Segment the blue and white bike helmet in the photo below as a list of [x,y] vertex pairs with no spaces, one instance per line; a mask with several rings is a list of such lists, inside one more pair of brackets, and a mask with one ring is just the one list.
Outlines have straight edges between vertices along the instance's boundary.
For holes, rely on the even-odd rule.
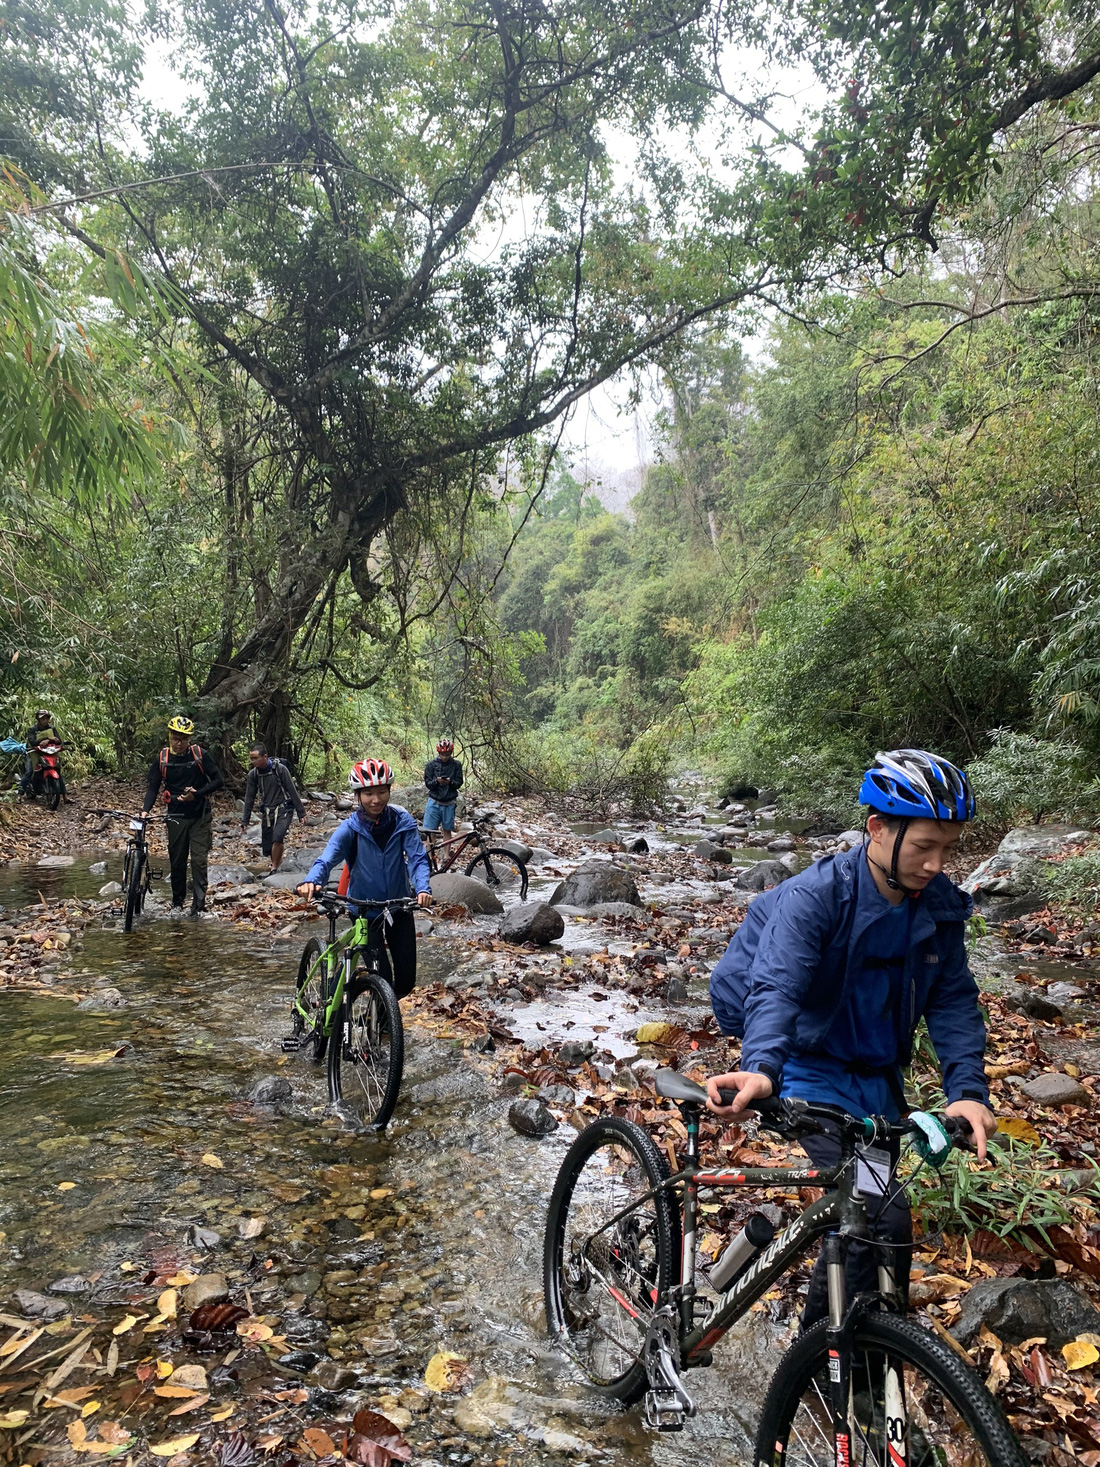
[[975,802],[966,773],[944,758],[923,750],[906,748],[876,754],[873,766],[865,773],[859,793],[859,802],[874,811],[901,819],[887,881],[890,888],[904,890],[897,878],[898,859],[909,819],[920,818],[948,822],[964,822],[974,818]]

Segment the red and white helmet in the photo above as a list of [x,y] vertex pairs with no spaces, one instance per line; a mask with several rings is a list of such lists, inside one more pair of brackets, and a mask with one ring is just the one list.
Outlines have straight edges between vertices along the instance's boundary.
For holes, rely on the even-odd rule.
[[366,759],[354,764],[349,771],[348,784],[352,789],[363,789],[387,786],[392,786],[395,778],[389,764],[382,760]]
[[436,746],[436,750],[438,754],[453,753],[454,747],[454,741],[449,738],[445,737],[440,739]]

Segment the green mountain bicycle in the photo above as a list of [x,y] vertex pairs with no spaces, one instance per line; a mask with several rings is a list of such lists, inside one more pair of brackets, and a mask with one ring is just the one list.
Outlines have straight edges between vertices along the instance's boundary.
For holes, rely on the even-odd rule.
[[[364,903],[340,895],[328,887],[315,901],[330,923],[327,942],[311,937],[301,955],[292,1012],[293,1031],[283,1042],[284,1050],[304,1053],[319,1066],[327,1056],[330,1103],[360,1126],[383,1130],[395,1110],[403,1072],[404,1038],[399,1002],[387,976],[380,929],[394,911],[416,909],[414,897]],[[337,917],[351,907],[358,914],[348,930],[337,936]]]

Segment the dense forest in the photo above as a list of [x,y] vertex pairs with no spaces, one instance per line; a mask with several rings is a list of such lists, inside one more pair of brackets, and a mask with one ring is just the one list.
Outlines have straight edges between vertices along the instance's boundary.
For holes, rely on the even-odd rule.
[[[856,774],[877,747],[928,744],[978,769],[986,810],[997,818],[1100,808],[1100,529],[1097,275],[1100,17],[1089,4],[835,6],[575,0],[551,11],[537,0],[148,4],[139,18],[107,0],[0,3],[0,731],[16,735],[40,702],[72,733],[76,766],[133,769],[181,707],[232,764],[259,735],[311,780],[335,777],[350,754],[379,749],[407,769],[448,729],[486,785],[653,803],[677,766],[708,767],[731,788],[766,785],[806,811],[846,818]],[[647,371],[664,384],[660,452],[626,513],[608,513],[561,446],[568,413],[597,385]],[[798,119],[783,100],[799,67],[814,101]]]

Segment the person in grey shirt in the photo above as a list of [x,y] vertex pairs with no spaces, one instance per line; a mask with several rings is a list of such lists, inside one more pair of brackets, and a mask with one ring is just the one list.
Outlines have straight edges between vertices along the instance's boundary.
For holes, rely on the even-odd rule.
[[282,861],[285,841],[295,811],[301,823],[306,824],[306,812],[287,765],[280,759],[269,756],[265,744],[257,743],[251,746],[249,756],[251,767],[247,776],[241,829],[243,834],[247,830],[253,806],[258,803],[261,815],[262,854],[271,859],[271,874],[279,870]]

